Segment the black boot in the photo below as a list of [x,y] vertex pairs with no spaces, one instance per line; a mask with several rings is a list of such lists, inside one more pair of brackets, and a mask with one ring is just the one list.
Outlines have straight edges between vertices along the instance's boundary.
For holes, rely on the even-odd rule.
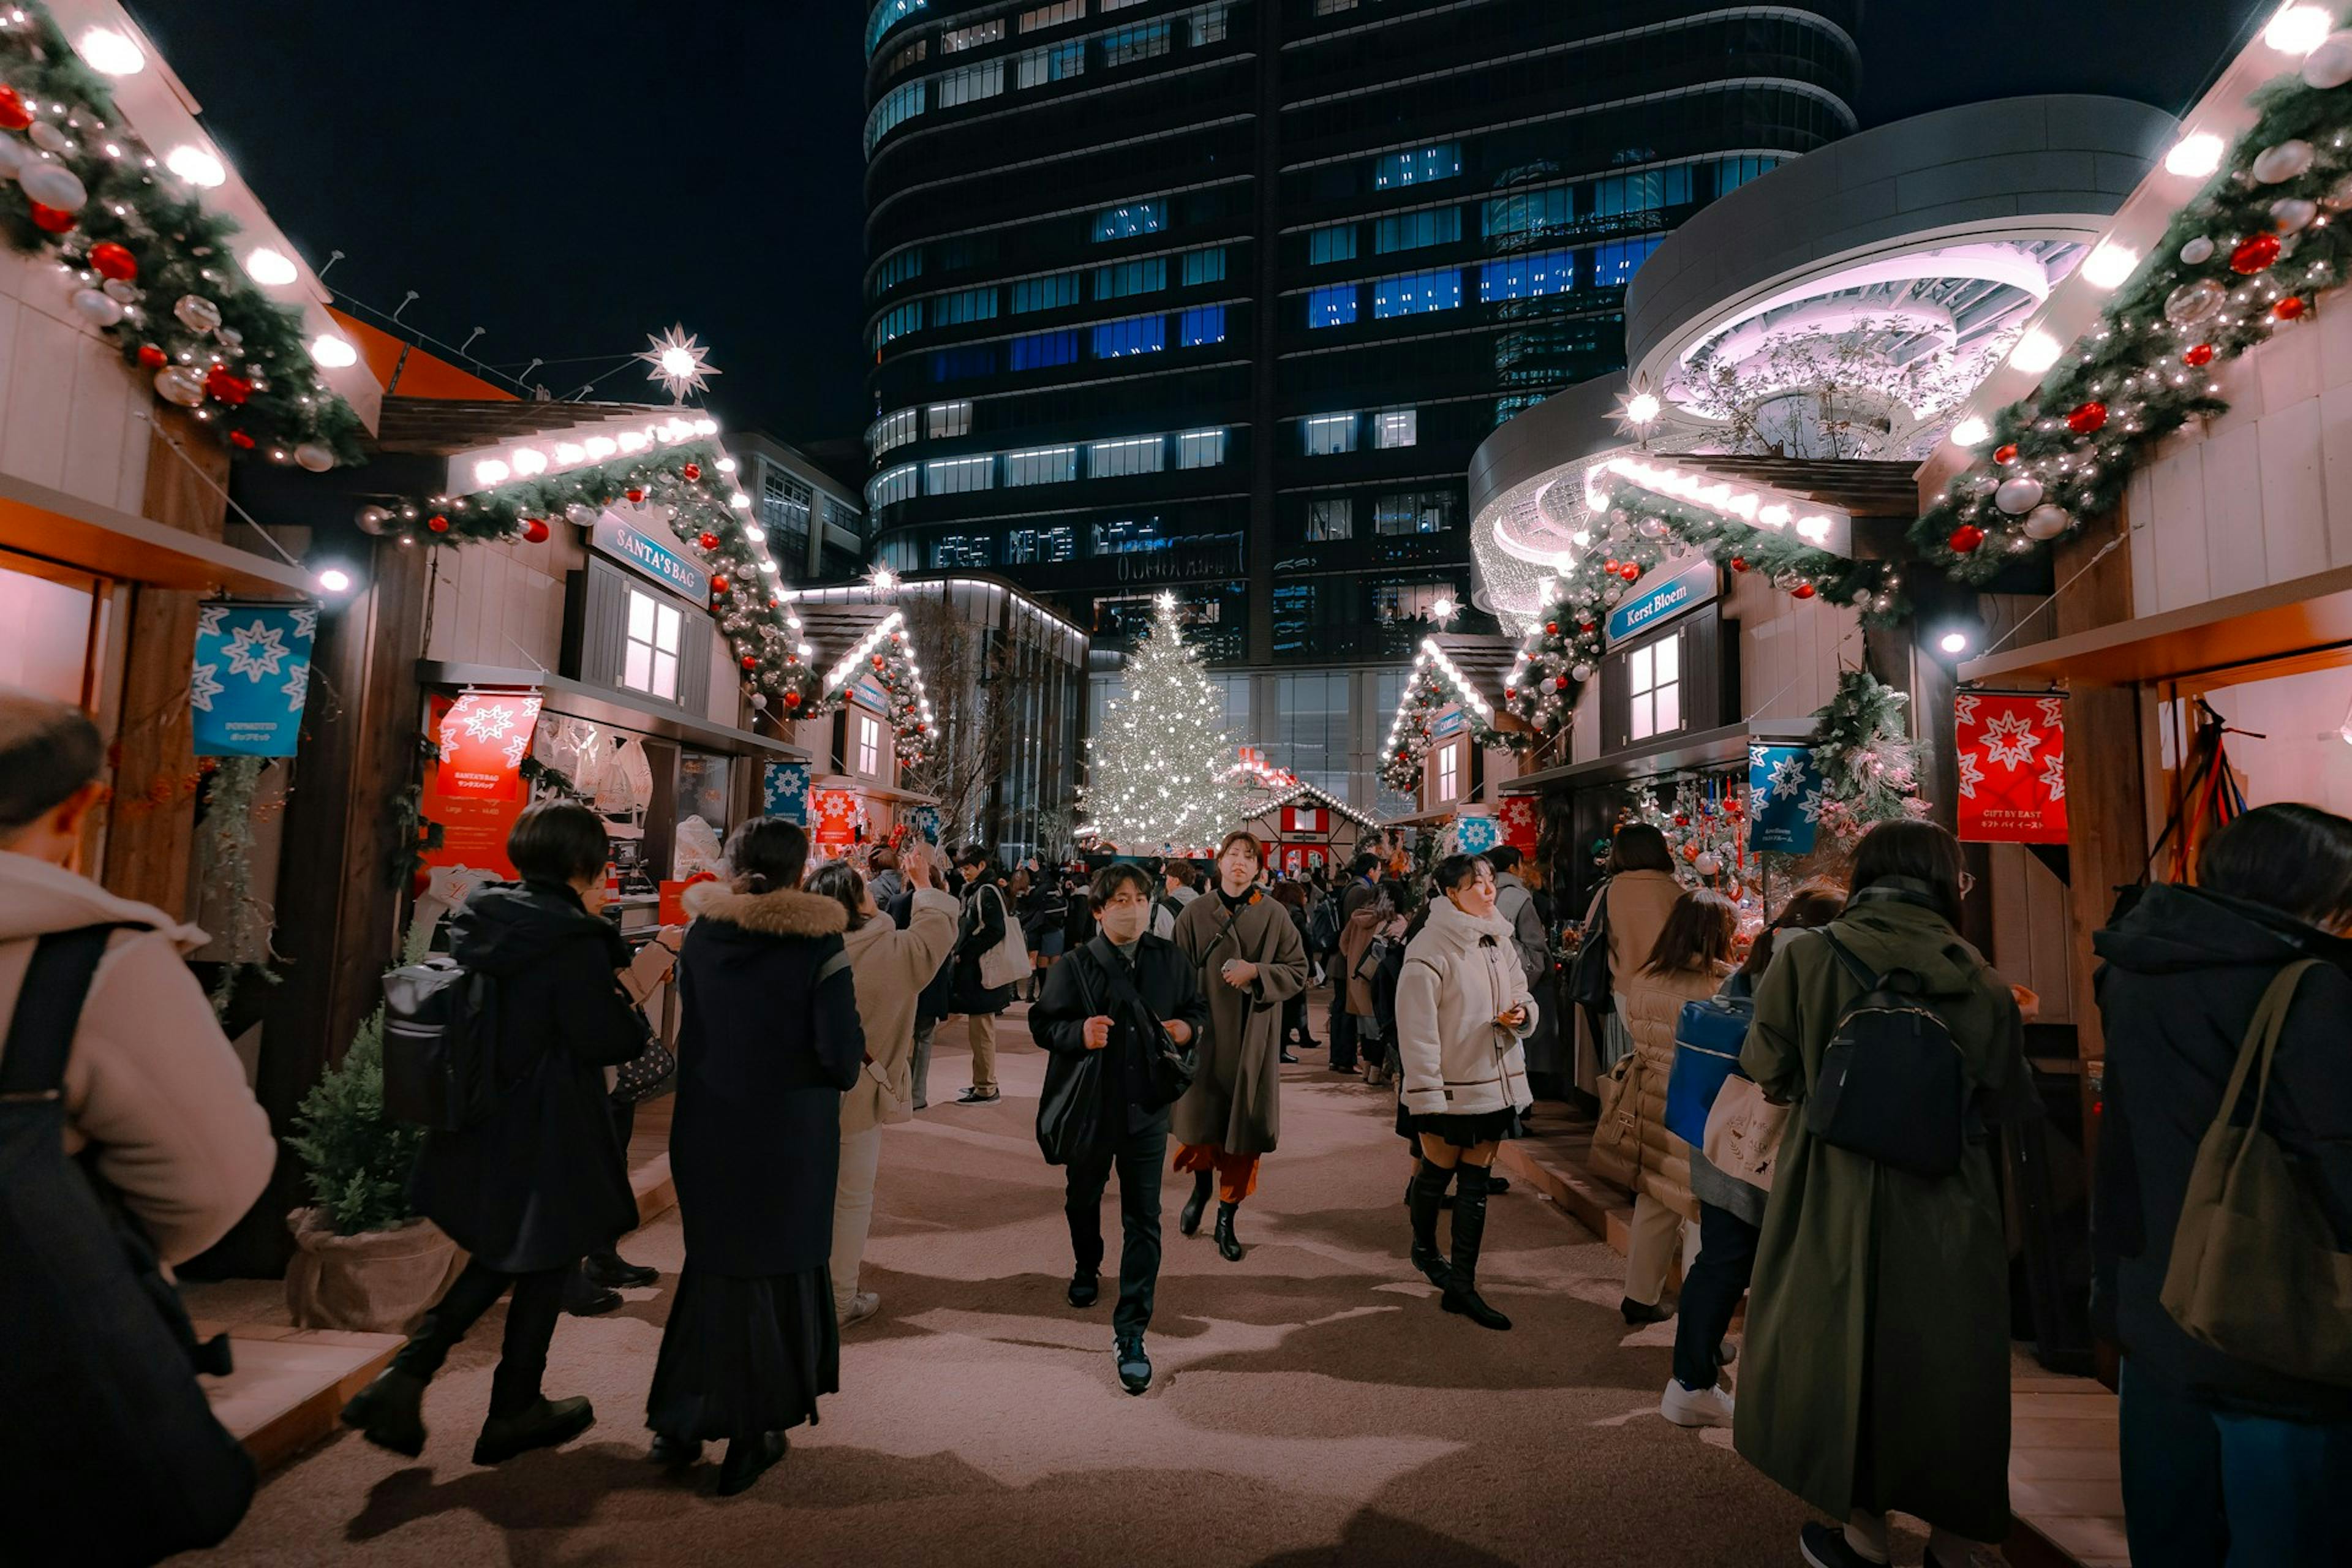
[[1486,1168],[1465,1164],[1458,1168],[1459,1182],[1453,1222],[1452,1267],[1445,1280],[1442,1305],[1446,1311],[1465,1315],[1481,1327],[1496,1330],[1509,1330],[1511,1320],[1484,1301],[1475,1289],[1476,1267],[1481,1249],[1488,1197]]
[[674,1474],[680,1474],[699,1462],[703,1447],[700,1441],[656,1432],[652,1441],[649,1457],[654,1464]]
[[651,1267],[630,1264],[614,1250],[602,1253],[591,1254],[583,1261],[583,1273],[592,1285],[608,1289],[651,1287],[660,1279],[658,1270]]
[[1213,1186],[1213,1173],[1202,1171],[1195,1173],[1193,1193],[1180,1213],[1180,1231],[1186,1237],[1196,1235]]
[[562,1287],[562,1310],[566,1314],[584,1317],[600,1315],[616,1310],[625,1303],[617,1291],[595,1282],[589,1275],[584,1263],[571,1271]]
[[475,1464],[494,1465],[536,1448],[556,1447],[581,1434],[594,1423],[592,1403],[583,1396],[550,1401],[542,1397],[509,1415],[489,1415],[479,1435],[472,1455]]
[[1244,1255],[1242,1247],[1234,1236],[1234,1222],[1238,1204],[1220,1202],[1213,1232],[1215,1242],[1222,1256],[1229,1262],[1240,1261]]
[[[1423,1161],[1408,1191],[1411,1206],[1412,1237],[1411,1261],[1433,1285],[1443,1288],[1447,1284],[1448,1268],[1435,1240],[1438,1214],[1454,1172]],[[1460,1222],[1457,1214],[1456,1233],[1458,1237]]]
[[394,1367],[384,1371],[349,1401],[340,1414],[342,1424],[359,1430],[368,1442],[412,1458],[420,1456],[426,1436],[421,1418],[421,1398],[425,1386],[425,1380]]
[[787,1451],[787,1436],[782,1431],[772,1431],[755,1436],[731,1438],[724,1458],[716,1492],[719,1497],[737,1495],[751,1487],[764,1471],[781,1460]]

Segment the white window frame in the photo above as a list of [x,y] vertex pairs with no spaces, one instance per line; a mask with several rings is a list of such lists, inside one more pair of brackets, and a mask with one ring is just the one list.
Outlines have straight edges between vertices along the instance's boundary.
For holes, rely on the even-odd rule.
[[1437,751],[1435,770],[1436,784],[1433,805],[1448,803],[1460,797],[1460,747],[1457,742],[1449,741]]
[[877,509],[915,498],[919,493],[919,466],[908,462],[877,474],[867,485],[868,509]]
[[627,588],[624,631],[623,665],[618,683],[624,688],[677,702],[679,685],[679,656],[682,645],[683,615],[679,608],[635,589]]
[[1410,447],[1417,445],[1417,409],[1407,408],[1379,411],[1374,417],[1375,447],[1381,449]]
[[972,403],[966,400],[927,405],[926,419],[928,437],[931,439],[948,438],[968,434],[971,426]]
[[1681,658],[1681,634],[1677,632],[1631,650],[1626,660],[1629,709],[1629,742],[1677,732],[1688,721],[1680,697],[1685,665]]
[[942,495],[994,489],[994,456],[930,460],[926,464],[925,490],[928,495]]
[[1076,448],[1073,445],[1008,452],[1004,454],[1004,485],[1008,488],[1073,481],[1076,478]]
[[861,710],[856,713],[858,722],[856,741],[857,773],[868,777],[880,776],[881,728],[879,722],[871,715]]
[[1088,477],[1097,479],[1130,476],[1164,471],[1164,437],[1150,437],[1090,443],[1088,457]]
[[1181,433],[1179,437],[1179,468],[1191,468],[1221,466],[1226,461],[1227,430],[1219,428]]
[[877,421],[872,428],[869,438],[870,453],[876,458],[902,445],[914,441],[919,435],[918,410],[908,408],[894,411]]

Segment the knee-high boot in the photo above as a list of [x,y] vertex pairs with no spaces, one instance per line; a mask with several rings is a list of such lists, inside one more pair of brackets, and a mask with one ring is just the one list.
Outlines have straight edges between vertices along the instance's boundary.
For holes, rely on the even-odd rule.
[[1511,1328],[1510,1319],[1484,1301],[1476,1290],[1475,1277],[1482,1245],[1489,1191],[1486,1168],[1465,1164],[1459,1167],[1459,1180],[1453,1220],[1452,1267],[1444,1282],[1444,1310],[1464,1315],[1482,1327],[1499,1331]]
[[[1439,1212],[1454,1172],[1435,1165],[1424,1158],[1421,1163],[1409,1192],[1412,1235],[1411,1261],[1434,1286],[1445,1287],[1449,1268],[1437,1245],[1436,1229]],[[1460,1223],[1457,1213],[1456,1226],[1458,1236]]]
[[1193,1192],[1180,1212],[1180,1232],[1188,1237],[1196,1234],[1214,1185],[1214,1172],[1204,1170],[1195,1173]]

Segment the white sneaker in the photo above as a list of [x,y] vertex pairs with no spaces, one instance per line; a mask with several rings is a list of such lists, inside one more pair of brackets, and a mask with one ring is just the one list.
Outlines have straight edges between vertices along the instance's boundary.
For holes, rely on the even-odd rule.
[[1718,1385],[1697,1391],[1685,1388],[1677,1379],[1670,1378],[1660,1402],[1660,1415],[1671,1423],[1685,1427],[1729,1427],[1733,1425],[1734,1399]]
[[879,1308],[878,1292],[859,1291],[854,1294],[848,1310],[841,1318],[839,1327],[845,1330],[877,1315]]

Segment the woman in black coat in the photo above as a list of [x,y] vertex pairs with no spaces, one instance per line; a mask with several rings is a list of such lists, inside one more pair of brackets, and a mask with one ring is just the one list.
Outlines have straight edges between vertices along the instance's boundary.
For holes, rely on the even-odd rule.
[[606,1251],[637,1223],[637,1212],[605,1086],[604,1069],[635,1058],[648,1040],[645,1023],[616,980],[629,955],[614,926],[600,916],[609,847],[604,821],[580,805],[544,802],[520,814],[506,847],[523,881],[478,889],[452,921],[451,956],[495,984],[494,1106],[482,1122],[457,1132],[431,1132],[410,1180],[410,1203],[471,1254],[468,1263],[385,1372],[347,1405],[341,1418],[378,1445],[414,1458],[423,1449],[422,1390],[457,1342],[502,1295],[512,1292],[488,1418],[474,1452],[476,1463],[494,1463],[529,1449],[562,1443],[594,1421],[584,1396],[548,1402],[539,1387],[566,1283],[587,1253]]
[[718,1491],[741,1492],[784,1453],[784,1429],[816,1418],[819,1395],[837,1391],[838,1331],[827,1267],[838,1169],[840,1098],[860,1072],[866,1047],[842,934],[847,921],[841,903],[798,890],[809,847],[805,831],[779,818],[755,818],[736,828],[726,847],[732,886],[698,900],[677,967],[682,1013],[671,1156],[687,1251],[647,1400],[655,1460],[676,1469],[694,1463],[705,1440],[730,1440]]
[[965,1015],[971,1058],[971,1084],[957,1103],[964,1104],[992,1103],[1001,1098],[995,1072],[995,1018],[1011,1005],[1015,985],[985,986],[981,978],[982,959],[1003,941],[1010,921],[1018,922],[989,850],[973,845],[957,857],[956,866],[963,880],[963,909],[958,943],[953,955],[953,991],[955,1010]]

